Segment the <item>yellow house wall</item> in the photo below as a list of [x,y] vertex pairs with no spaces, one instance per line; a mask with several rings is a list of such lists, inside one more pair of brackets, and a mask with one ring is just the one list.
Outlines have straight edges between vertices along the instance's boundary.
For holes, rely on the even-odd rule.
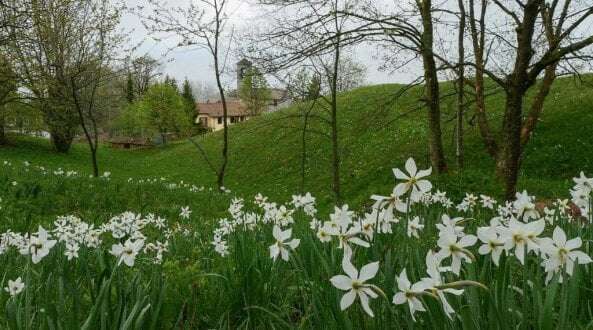
[[[205,118],[206,120],[206,124],[208,128],[214,131],[218,131],[223,129],[224,127],[222,120],[220,124],[218,122],[218,118],[214,117],[202,116],[198,116],[197,120],[196,118],[196,123],[200,123],[201,118]],[[229,126],[235,124],[231,122],[231,117],[227,118],[227,122]],[[249,119],[249,117],[245,117],[245,121]]]

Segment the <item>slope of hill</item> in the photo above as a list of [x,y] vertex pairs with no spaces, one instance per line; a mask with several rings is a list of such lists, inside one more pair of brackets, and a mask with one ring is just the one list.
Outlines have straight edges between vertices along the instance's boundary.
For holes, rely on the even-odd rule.
[[[358,206],[374,193],[388,193],[393,186],[392,168],[401,166],[408,157],[413,157],[424,167],[429,166],[425,114],[420,106],[419,99],[421,88],[413,88],[397,98],[401,85],[380,85],[362,88],[340,95],[339,134],[342,158],[342,180],[344,200]],[[589,174],[593,173],[593,76],[585,76],[583,83],[567,78],[558,80],[546,102],[544,114],[525,155],[519,187],[544,198],[567,194],[571,179],[582,170]],[[250,196],[260,192],[271,197],[286,200],[301,187],[302,119],[297,116],[299,110],[294,107],[283,111],[267,115],[233,126],[230,132],[230,160],[226,186],[241,195]],[[114,150],[104,146],[99,152],[100,170],[112,172],[115,178],[125,180],[129,177],[165,177],[175,180],[183,180],[204,184],[214,184],[215,176],[195,146],[186,140],[150,150]],[[443,99],[444,140],[451,169],[449,174],[434,179],[438,188],[456,196],[468,191],[500,195],[500,187],[493,176],[494,163],[485,152],[477,133],[477,127],[471,123],[472,109],[468,113],[467,134],[466,167],[462,172],[454,166],[454,145],[453,141],[455,102],[453,97]],[[0,148],[0,160],[27,161],[54,168],[61,167],[89,172],[88,153],[84,144],[75,145],[70,155],[58,155],[53,153],[47,141],[18,137],[13,146]],[[316,131],[306,135],[307,152],[305,190],[317,196],[321,205],[329,205],[331,200],[330,186],[330,141]],[[219,163],[220,134],[214,133],[198,139],[213,164]],[[489,97],[487,102],[493,118],[500,119],[504,97],[499,93]],[[315,131],[327,130],[319,120],[312,120]],[[443,96],[451,92],[451,84],[444,83]]]

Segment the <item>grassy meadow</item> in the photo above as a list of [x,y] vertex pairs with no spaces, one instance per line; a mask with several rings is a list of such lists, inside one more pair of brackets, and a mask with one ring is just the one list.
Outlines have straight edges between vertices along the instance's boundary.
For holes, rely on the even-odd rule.
[[[342,179],[344,202],[361,206],[373,192],[390,190],[393,183],[389,178],[392,169],[412,156],[422,164],[428,164],[428,148],[426,142],[426,122],[418,100],[422,92],[421,88],[415,88],[397,97],[402,85],[381,85],[362,88],[340,95],[339,133],[342,156]],[[519,187],[544,198],[553,198],[564,192],[572,182],[571,178],[581,171],[593,172],[593,154],[586,151],[593,143],[588,124],[593,122],[593,76],[585,75],[582,82],[567,78],[557,80],[546,102],[544,113],[525,154]],[[260,193],[285,200],[300,189],[301,136],[302,119],[295,117],[299,110],[293,107],[281,112],[270,114],[233,126],[230,131],[230,162],[226,184],[230,189],[244,196],[251,196]],[[99,152],[100,171],[110,171],[115,179],[126,180],[130,177],[166,177],[172,180],[184,180],[209,185],[215,185],[215,176],[194,145],[185,140],[161,147],[145,150],[115,150],[103,145]],[[470,111],[467,116],[466,131],[466,168],[462,171],[455,166],[453,134],[454,130],[455,100],[451,96],[443,100],[444,138],[451,173],[436,179],[439,187],[460,198],[467,192],[488,193],[494,196],[502,196],[502,191],[494,175],[494,163],[484,150]],[[53,152],[48,141],[17,138],[14,147],[0,149],[0,158],[17,162],[28,161],[35,164],[90,173],[90,162],[86,144],[76,144],[68,155],[60,155]],[[310,132],[307,136],[306,177],[304,190],[314,194],[323,206],[331,203],[329,161],[330,140]],[[214,165],[219,161],[220,135],[216,133],[195,139],[203,146]],[[505,97],[495,91],[486,101],[493,120],[499,120]],[[312,128],[327,130],[321,123],[312,119]],[[443,95],[451,92],[451,85],[444,83]]]
[[[10,146],[0,148],[0,261],[0,284],[8,289],[0,294],[0,328],[23,329],[417,329],[587,329],[593,327],[593,270],[588,256],[593,255],[591,217],[591,179],[572,180],[582,172],[593,176],[593,135],[589,133],[593,117],[593,77],[585,76],[583,82],[559,78],[546,102],[544,115],[526,152],[518,190],[529,192],[508,203],[494,201],[502,194],[494,174],[494,163],[485,152],[468,113],[466,167],[462,170],[454,166],[454,99],[444,99],[445,140],[451,173],[438,177],[413,170],[427,168],[426,123],[418,102],[419,87],[395,98],[400,85],[381,85],[362,88],[340,95],[340,134],[344,205],[334,205],[329,188],[329,140],[314,134],[307,135],[306,181],[302,192],[300,177],[301,151],[299,105],[231,127],[231,155],[225,193],[214,188],[215,177],[193,144],[183,140],[150,150],[119,150],[103,145],[99,151],[100,171],[109,173],[100,178],[90,178],[89,156],[85,144],[75,144],[68,155],[54,154],[48,141],[14,136]],[[196,138],[214,163],[218,162],[219,133]],[[497,119],[505,99],[496,93],[487,100],[493,119]],[[580,211],[571,210],[564,199],[572,199]],[[394,167],[406,174],[394,178]],[[404,193],[389,196],[395,187]],[[324,129],[318,121],[312,128]]]

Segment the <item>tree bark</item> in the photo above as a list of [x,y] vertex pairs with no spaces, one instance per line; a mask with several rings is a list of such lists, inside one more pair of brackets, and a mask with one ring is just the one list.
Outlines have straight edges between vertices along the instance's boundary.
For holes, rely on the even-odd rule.
[[549,94],[552,86],[556,78],[557,63],[546,68],[540,87],[537,94],[532,102],[529,113],[523,125],[521,133],[521,143],[523,147],[528,143],[540,117],[543,111],[544,101]]
[[[229,147],[228,138],[228,110],[227,105],[226,98],[222,84],[217,51],[216,51],[214,56],[215,68],[215,72],[217,84],[219,91],[223,108],[223,138],[222,159],[222,163],[219,170],[217,174],[217,183],[219,188],[224,187],[224,181],[226,170],[228,163],[228,151]],[[218,36],[215,42],[218,43]]]
[[458,63],[457,98],[457,109],[456,142],[456,155],[457,165],[459,169],[463,169],[464,165],[464,111],[465,107],[464,102],[465,72],[465,68],[464,64],[465,60],[465,47],[464,42],[466,22],[466,15],[464,3],[464,0],[459,0],[458,4],[460,12],[459,33],[458,38],[458,50],[459,54]]
[[50,128],[50,134],[52,143],[55,149],[59,153],[68,153],[70,149],[73,140],[73,136],[62,128],[58,128],[54,127],[55,128]]
[[447,171],[447,166],[444,154],[442,139],[440,104],[440,94],[436,63],[433,51],[433,33],[432,8],[430,0],[417,1],[422,17],[423,29],[421,51],[422,56],[425,82],[425,100],[428,110],[429,136],[429,148],[432,167],[439,173],[443,173]]
[[335,49],[332,77],[331,96],[331,133],[332,155],[332,187],[336,203],[340,203],[341,201],[340,168],[339,142],[337,116],[338,107],[337,100],[338,87],[339,63],[341,54],[340,49],[340,37],[338,33],[337,43]]
[[5,115],[3,109],[0,109],[0,145],[3,145],[7,144],[7,140],[5,130],[5,126],[6,124],[5,119]]
[[502,143],[499,150],[497,160],[497,173],[502,180],[504,185],[506,199],[511,200],[515,197],[522,151],[521,140],[522,105],[524,97],[524,91],[514,88],[510,88],[507,92],[505,110],[505,116],[503,126],[503,130]]
[[498,147],[489,125],[486,113],[484,77],[485,71],[484,65],[485,65],[484,53],[485,41],[485,16],[487,8],[487,2],[483,0],[481,2],[480,18],[476,20],[474,5],[474,0],[470,0],[469,5],[469,12],[470,16],[469,23],[474,52],[475,68],[475,79],[474,84],[476,108],[476,117],[480,134],[489,155],[495,158],[497,157]]
[[306,111],[304,115],[303,129],[301,133],[301,178],[300,191],[303,195],[305,192],[306,171],[307,149],[307,141],[306,139],[307,135],[307,131],[310,111]]
[[527,90],[535,83],[535,79],[530,78],[529,71],[531,60],[534,54],[532,44],[536,21],[541,3],[539,0],[529,0],[524,8],[523,20],[517,30],[517,45],[516,56],[513,73],[507,77],[505,89],[506,97],[505,113],[503,118],[502,137],[501,145],[497,161],[497,171],[503,180],[505,191],[505,196],[507,200],[512,200],[515,196],[522,152],[521,135],[522,125],[523,103]]

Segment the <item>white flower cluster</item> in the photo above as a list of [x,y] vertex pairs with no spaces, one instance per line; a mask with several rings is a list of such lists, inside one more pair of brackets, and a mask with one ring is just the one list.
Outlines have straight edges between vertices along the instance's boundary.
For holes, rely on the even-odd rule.
[[593,199],[592,195],[593,191],[593,178],[587,178],[582,171],[579,178],[574,178],[575,185],[571,191],[572,201],[575,205],[579,207],[582,216],[589,219],[591,223],[593,220]]
[[[188,183],[182,180],[178,182],[173,182],[164,177],[158,178],[142,178],[138,179],[128,178],[127,183],[129,184],[142,185],[159,185],[169,190],[186,190],[193,193],[197,193],[206,191],[213,192],[213,188],[206,189],[204,186],[196,186],[198,185]],[[43,176],[53,176],[71,179],[80,178],[85,178],[85,176],[76,171],[59,168],[53,171],[41,166],[34,166],[29,162],[23,162],[23,168],[26,173],[33,169]],[[112,172],[107,171],[97,178],[105,182],[110,181],[112,177]],[[16,168],[10,161],[3,161],[3,166],[10,168]],[[227,188],[223,187],[220,191],[226,194],[230,194],[231,190]],[[10,184],[17,186],[18,182],[14,181]],[[88,175],[88,179],[95,179],[92,175]]]
[[[131,212],[126,212],[112,218],[106,223],[97,228],[93,225],[89,224],[74,216],[58,217],[54,224],[54,228],[48,231],[39,225],[37,233],[17,233],[10,231],[0,234],[0,255],[5,253],[11,248],[15,248],[22,256],[30,256],[32,262],[36,264],[46,257],[59,242],[63,245],[64,256],[69,260],[78,259],[80,248],[93,249],[102,248],[102,245],[111,244],[110,251],[118,259],[118,263],[122,262],[132,267],[139,253],[153,254],[152,261],[157,264],[162,262],[164,253],[168,250],[168,242],[174,231],[167,227],[166,219],[150,214],[145,217]],[[160,235],[152,242],[146,244],[150,239],[147,233],[149,227],[154,228],[153,233]]]
[[231,219],[219,219],[218,227],[214,230],[212,244],[216,253],[224,257],[229,254],[229,249],[227,241],[227,236],[233,233],[239,228],[246,231],[252,231],[257,229],[261,225],[273,225],[272,235],[276,241],[270,248],[270,255],[275,261],[278,256],[282,256],[283,260],[288,261],[289,257],[289,249],[296,249],[300,242],[298,239],[294,240],[289,240],[292,233],[291,228],[283,229],[294,224],[294,215],[297,210],[302,209],[304,213],[315,221],[314,216],[318,213],[315,204],[315,200],[310,193],[303,195],[297,195],[293,196],[292,201],[289,205],[279,205],[275,203],[269,203],[267,198],[260,194],[255,196],[254,203],[263,213],[244,212],[244,200],[237,198],[233,199],[228,209]]
[[[397,278],[397,286],[399,290],[393,298],[393,304],[408,304],[413,319],[415,312],[425,311],[424,297],[438,300],[447,316],[451,318],[455,311],[447,299],[447,295],[463,295],[465,287],[474,286],[485,288],[483,284],[462,278],[464,264],[473,263],[477,258],[472,250],[478,243],[477,254],[483,256],[489,255],[493,263],[498,267],[502,255],[514,256],[521,265],[525,265],[528,255],[535,255],[547,274],[546,283],[556,277],[560,283],[565,275],[572,276],[576,264],[586,264],[593,261],[588,255],[581,251],[582,241],[579,237],[568,240],[563,228],[554,227],[552,237],[542,237],[548,223],[552,225],[557,218],[568,219],[568,201],[558,200],[540,214],[534,198],[524,191],[517,194],[515,200],[500,205],[490,196],[468,194],[456,208],[460,213],[476,212],[480,207],[494,215],[488,226],[477,228],[475,235],[466,233],[466,228],[474,219],[470,217],[452,217],[442,212],[440,222],[435,225],[438,231],[437,246],[426,254],[426,276],[422,277],[415,283],[410,282],[405,268]],[[329,280],[337,288],[346,292],[339,305],[344,311],[358,299],[367,315],[374,316],[369,300],[385,294],[378,286],[368,283],[380,270],[378,262],[371,263],[361,268],[360,273],[353,265],[354,248],[368,248],[374,244],[377,234],[393,233],[394,227],[405,219],[407,237],[419,239],[427,223],[421,216],[411,216],[418,206],[426,206],[438,203],[447,211],[454,205],[444,192],[431,193],[432,184],[424,178],[431,173],[431,169],[419,171],[413,159],[409,159],[405,165],[407,173],[395,168],[394,174],[399,181],[390,196],[372,195],[374,202],[370,213],[358,217],[347,205],[335,207],[327,222],[317,221],[314,200],[309,194],[305,196],[292,196],[294,209],[268,202],[263,195],[256,196],[254,203],[263,210],[263,215],[245,214],[243,200],[234,200],[229,209],[232,220],[223,219],[215,231],[214,240],[215,250],[223,256],[229,253],[225,237],[240,227],[252,231],[260,224],[273,224],[273,236],[276,242],[270,248],[270,257],[275,261],[280,255],[283,260],[289,260],[290,254],[300,245],[300,240],[292,237],[292,228],[286,228],[294,223],[293,214],[301,207],[311,219],[310,228],[315,231],[320,242],[325,243],[337,241],[336,247],[343,250],[342,267],[346,275],[336,275]],[[579,191],[580,200],[573,202],[586,211],[582,195],[590,196],[593,180],[580,176],[573,191]]]

